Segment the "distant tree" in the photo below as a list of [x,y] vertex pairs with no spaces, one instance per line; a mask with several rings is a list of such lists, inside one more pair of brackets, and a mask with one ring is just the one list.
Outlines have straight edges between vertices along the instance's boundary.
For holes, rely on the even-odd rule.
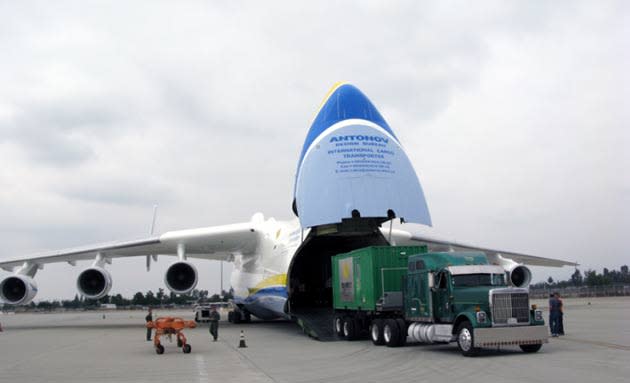
[[146,305],[146,300],[144,294],[141,292],[137,292],[132,299],[132,303],[135,305]]
[[145,300],[147,305],[158,305],[160,302],[151,290],[150,290],[146,293],[145,298]]
[[581,272],[576,268],[574,273],[572,274],[571,279],[571,283],[575,286],[581,286],[583,283],[583,278]]
[[164,303],[166,296],[163,288],[159,288],[157,294],[156,292],[156,297],[159,301],[161,306]]
[[231,287],[229,291],[222,290],[223,301],[226,302],[233,299],[234,297],[234,291]]
[[622,275],[624,275],[624,276],[629,274],[629,270],[627,265],[622,265],[624,266],[621,266],[620,270]]

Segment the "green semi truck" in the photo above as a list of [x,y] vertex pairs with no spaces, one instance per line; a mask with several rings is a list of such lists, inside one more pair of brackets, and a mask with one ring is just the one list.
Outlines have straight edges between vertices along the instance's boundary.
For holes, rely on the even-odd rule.
[[537,352],[549,339],[541,311],[529,303],[529,292],[527,286],[515,286],[511,281],[523,281],[522,275],[510,276],[503,267],[489,264],[486,255],[481,252],[428,252],[426,246],[377,246],[360,249],[332,257],[332,279],[334,314],[334,330],[338,337],[351,340],[369,336],[374,344],[395,347],[404,345],[407,341],[429,343],[445,343],[456,342],[464,356],[476,355],[482,347],[517,345],[525,352]]

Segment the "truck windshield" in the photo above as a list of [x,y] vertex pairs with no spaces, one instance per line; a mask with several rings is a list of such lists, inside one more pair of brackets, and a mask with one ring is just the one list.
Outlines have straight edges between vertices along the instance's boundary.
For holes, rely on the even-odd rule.
[[457,287],[468,286],[501,286],[505,285],[505,280],[503,274],[463,274],[459,275],[452,275],[452,281],[453,285]]

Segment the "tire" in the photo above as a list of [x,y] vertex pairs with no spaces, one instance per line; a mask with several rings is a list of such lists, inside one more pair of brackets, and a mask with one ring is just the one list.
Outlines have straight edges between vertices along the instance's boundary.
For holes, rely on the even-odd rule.
[[343,317],[338,315],[336,315],[333,320],[333,329],[338,338],[344,338],[343,329]]
[[244,321],[242,322],[246,323],[250,323],[251,321],[251,315],[248,311],[244,312]]
[[156,346],[155,350],[158,355],[160,355],[164,353],[164,347],[160,344]]
[[238,324],[241,323],[241,315],[240,311],[234,311],[233,314],[233,319],[232,323],[234,324]]
[[191,352],[191,348],[190,344],[185,344],[182,348],[183,353],[186,353],[187,354]]
[[398,347],[400,344],[400,327],[395,319],[386,319],[384,325],[383,332],[384,342],[387,347]]
[[357,326],[355,321],[354,318],[350,317],[345,317],[343,321],[343,334],[345,339],[350,340],[355,340],[357,337]]
[[406,344],[407,336],[407,324],[404,319],[400,318],[397,318],[396,321],[399,327],[400,331],[399,339],[398,340],[399,346],[403,346]]
[[542,345],[543,344],[532,344],[528,345],[519,345],[519,346],[523,352],[528,353],[533,353],[537,352],[541,349]]
[[370,329],[370,337],[374,345],[380,346],[385,344],[383,336],[383,331],[384,321],[381,319],[375,319],[371,322]]
[[481,349],[474,347],[474,334],[473,329],[469,321],[465,321],[460,324],[457,331],[457,343],[460,350],[464,356],[474,356],[478,354]]

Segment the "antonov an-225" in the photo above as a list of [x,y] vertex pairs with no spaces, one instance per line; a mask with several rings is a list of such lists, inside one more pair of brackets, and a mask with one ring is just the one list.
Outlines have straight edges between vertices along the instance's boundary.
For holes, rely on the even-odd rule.
[[47,263],[66,262],[74,266],[77,261],[92,260],[92,265],[80,272],[77,279],[77,290],[87,298],[97,299],[107,295],[112,286],[112,277],[105,267],[113,258],[139,256],[146,256],[147,264],[158,255],[175,255],[175,260],[166,272],[164,280],[168,290],[180,294],[190,292],[198,282],[197,269],[186,259],[197,258],[234,262],[231,281],[238,310],[231,318],[249,318],[250,314],[262,319],[287,318],[313,320],[314,313],[331,312],[331,256],[370,245],[428,245],[430,250],[451,250],[470,249],[484,251],[493,263],[503,266],[512,285],[527,286],[531,279],[531,272],[524,264],[558,267],[575,264],[570,262],[478,247],[418,235],[383,224],[394,219],[431,226],[431,219],[419,179],[398,138],[375,107],[360,90],[349,84],[339,83],[330,90],[314,120],[306,138],[298,163],[294,191],[293,210],[297,218],[287,221],[266,220],[261,213],[255,214],[249,222],[228,225],[173,231],[147,238],[88,246],[2,260],[0,267],[13,273],[0,282],[0,297],[5,303],[21,305],[27,304],[38,294],[34,274]]

